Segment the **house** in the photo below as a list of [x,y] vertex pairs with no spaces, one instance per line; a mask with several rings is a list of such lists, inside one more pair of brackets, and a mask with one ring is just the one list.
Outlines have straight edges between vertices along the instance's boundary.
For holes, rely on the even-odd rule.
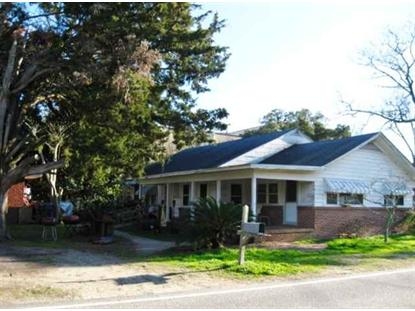
[[25,188],[25,182],[21,182],[14,185],[8,190],[7,195],[7,202],[8,206],[7,221],[9,224],[26,223],[31,222],[32,216],[32,209],[28,208],[26,203],[24,194]]
[[144,178],[140,179],[142,195],[146,191],[153,192],[153,202],[166,208],[163,212],[167,221],[191,207],[191,203],[201,197],[214,196],[218,201],[248,204],[259,220],[266,223],[268,230],[286,228],[302,229],[319,237],[334,236],[351,227],[362,227],[368,234],[381,232],[384,224],[386,211],[384,205],[390,204],[391,199],[395,199],[399,209],[397,217],[402,217],[405,211],[413,207],[413,188],[415,188],[415,168],[382,133],[373,133],[335,140],[319,141],[315,142],[298,130],[294,129],[245,138],[222,143],[189,148],[172,155],[164,164],[156,163],[148,167]]

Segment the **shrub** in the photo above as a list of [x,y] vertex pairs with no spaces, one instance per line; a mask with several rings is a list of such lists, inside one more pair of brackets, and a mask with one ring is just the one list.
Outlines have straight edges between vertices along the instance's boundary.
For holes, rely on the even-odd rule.
[[217,203],[215,198],[209,197],[204,199],[200,199],[195,203],[190,215],[190,219],[187,221],[188,225],[184,233],[187,240],[189,240],[195,243],[196,248],[210,248],[214,249],[219,248],[225,244],[227,240],[232,239],[235,235],[240,226],[242,214],[242,206],[231,203]]
[[338,234],[340,238],[349,238],[360,237],[364,235],[366,230],[365,231],[365,226],[364,221],[360,220],[362,219],[355,218],[347,222],[341,225],[341,226],[338,231],[340,233]]
[[403,233],[415,234],[415,211],[408,211],[403,219],[400,223],[397,230]]

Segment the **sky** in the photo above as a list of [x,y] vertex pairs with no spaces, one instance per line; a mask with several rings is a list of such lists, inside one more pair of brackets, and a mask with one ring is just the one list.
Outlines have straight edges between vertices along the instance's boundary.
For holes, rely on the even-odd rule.
[[[225,107],[230,114],[226,122],[230,132],[259,125],[261,118],[273,109],[277,108],[287,111],[294,111],[306,108],[314,112],[322,112],[328,119],[328,125],[333,127],[340,123],[350,125],[354,134],[366,133],[382,130],[382,122],[362,116],[357,117],[345,116],[345,106],[341,103],[341,99],[351,102],[358,108],[380,106],[389,95],[373,77],[373,72],[361,64],[360,52],[364,49],[380,43],[387,29],[400,29],[411,19],[415,19],[415,1],[304,1],[246,2],[202,2],[202,8],[217,12],[227,25],[214,37],[217,44],[229,47],[231,55],[225,71],[220,77],[209,82],[210,92],[198,95],[198,107],[209,109]],[[383,127],[386,135],[406,154],[402,144]]]

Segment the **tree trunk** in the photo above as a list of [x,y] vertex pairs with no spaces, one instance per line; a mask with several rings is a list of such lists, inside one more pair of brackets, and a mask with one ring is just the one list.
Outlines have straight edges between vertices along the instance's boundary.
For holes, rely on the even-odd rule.
[[9,239],[11,239],[11,237],[8,230],[7,225],[6,217],[8,209],[7,194],[5,193],[0,193],[0,240]]
[[[50,184],[51,196],[51,200],[55,208],[55,214],[57,219],[59,219],[60,215],[60,195],[56,187],[56,178],[50,178]],[[53,170],[52,173],[52,175],[55,170]]]
[[391,228],[394,222],[394,220],[395,208],[386,208],[387,213],[386,218],[385,227],[384,238],[384,242],[387,243],[389,239],[390,233]]

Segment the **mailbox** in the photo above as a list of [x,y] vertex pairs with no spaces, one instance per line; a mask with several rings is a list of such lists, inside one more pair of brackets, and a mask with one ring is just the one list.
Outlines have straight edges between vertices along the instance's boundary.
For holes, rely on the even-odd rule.
[[265,223],[259,222],[246,222],[242,223],[241,230],[243,232],[257,235],[266,233],[265,232]]

